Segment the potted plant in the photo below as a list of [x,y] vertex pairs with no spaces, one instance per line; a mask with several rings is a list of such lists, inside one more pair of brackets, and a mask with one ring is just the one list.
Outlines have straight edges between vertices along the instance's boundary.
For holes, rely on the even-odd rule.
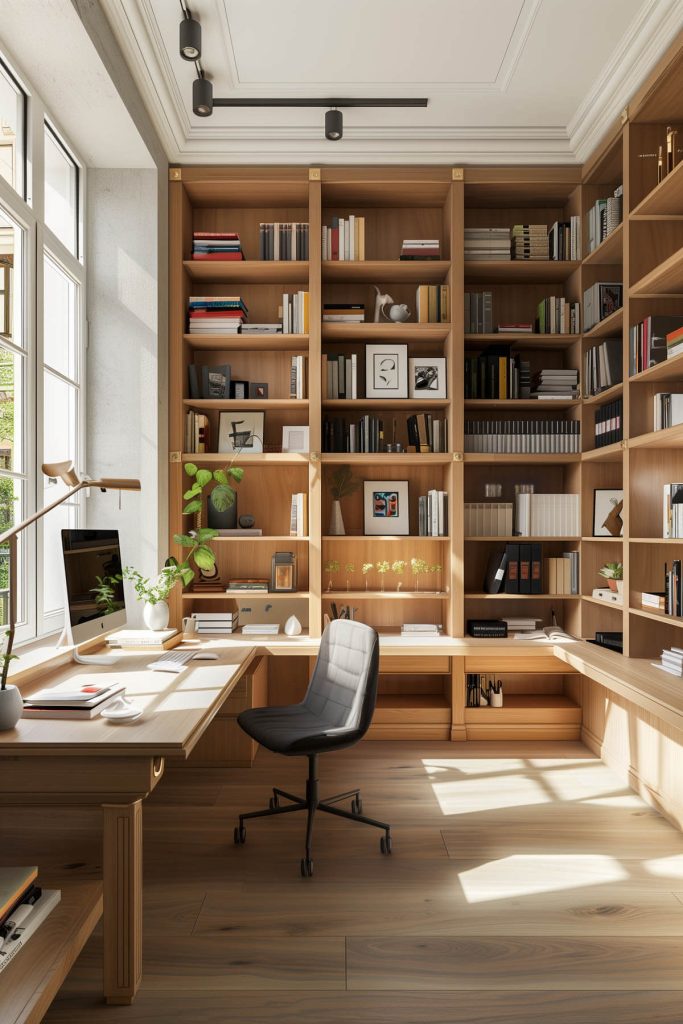
[[606,579],[610,590],[621,594],[623,591],[623,564],[620,562],[608,562],[600,568],[599,575]]
[[345,529],[341,509],[341,500],[357,491],[361,485],[361,481],[353,476],[351,469],[348,465],[341,465],[331,476],[330,491],[333,500],[331,511],[329,531],[329,535],[345,535]]
[[410,562],[411,566],[411,570],[415,578],[416,583],[415,590],[419,592],[419,576],[429,572],[428,563],[423,559],[413,557]]
[[192,536],[174,535],[174,541],[188,550],[185,558],[181,564],[171,556],[156,578],[145,578],[136,568],[128,566],[123,568],[121,578],[132,582],[138,599],[144,603],[143,618],[147,628],[154,630],[162,630],[168,626],[170,612],[167,599],[178,582],[187,585],[194,579],[195,571],[192,566],[192,561],[198,570],[209,570],[215,565],[215,555],[208,542],[216,536],[217,531],[209,528],[199,528]]
[[231,464],[223,469],[211,470],[199,468],[195,463],[187,463],[184,470],[193,482],[183,496],[187,503],[183,509],[183,515],[195,515],[195,526],[198,531],[202,526],[203,496],[206,488],[211,482],[215,484],[207,499],[207,513],[210,527],[219,522],[219,517],[233,511],[235,515],[228,521],[236,523],[236,492],[231,483],[240,483],[244,475],[244,469]]
[[10,662],[18,657],[11,653],[11,631],[6,629],[5,634],[7,639],[4,651],[0,655],[0,660],[2,664],[0,678],[0,731],[13,729],[21,717],[23,709],[23,702],[18,687],[7,683]]

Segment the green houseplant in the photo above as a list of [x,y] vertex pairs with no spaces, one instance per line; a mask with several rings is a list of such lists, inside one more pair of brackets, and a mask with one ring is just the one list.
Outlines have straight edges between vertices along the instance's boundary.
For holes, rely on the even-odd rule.
[[620,562],[608,562],[599,569],[599,575],[607,580],[610,590],[620,593],[623,591],[623,564]]

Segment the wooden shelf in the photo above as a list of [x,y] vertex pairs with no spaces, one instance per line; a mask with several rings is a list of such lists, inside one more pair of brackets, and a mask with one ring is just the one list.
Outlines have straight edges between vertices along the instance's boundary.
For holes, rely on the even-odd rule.
[[183,339],[196,351],[240,351],[247,352],[252,351],[297,353],[307,351],[309,346],[309,334],[243,334],[236,335],[184,334]]
[[215,261],[185,260],[183,265],[191,280],[212,283],[267,284],[299,284],[308,286],[309,276],[309,261]]
[[542,409],[546,411],[550,409],[565,410],[582,405],[579,399],[564,399],[464,399],[464,408],[473,410],[482,409],[502,409],[506,408],[520,410],[529,410]]
[[583,264],[588,266],[601,265],[618,265],[622,264],[623,258],[623,223],[620,223],[596,248],[584,258]]
[[390,453],[386,452],[374,453],[321,453],[320,457],[321,463],[334,464],[338,463],[354,465],[399,465],[406,466],[447,465],[454,461],[454,453]]
[[481,345],[497,344],[509,345],[517,349],[566,349],[581,340],[582,334],[551,334],[529,333],[510,334],[509,333],[497,333],[475,334],[469,333],[464,335],[465,346],[474,347]]
[[619,441],[613,444],[583,452],[580,459],[585,462],[619,462],[622,460],[625,447],[625,442]]
[[451,324],[425,324],[409,323],[401,324],[368,322],[359,324],[329,323],[323,322],[321,326],[322,340],[326,342],[359,342],[366,341],[372,343],[387,341],[418,342],[441,342],[447,339],[451,329]]
[[293,599],[308,600],[310,596],[308,592],[278,592],[255,590],[249,591],[235,591],[220,593],[194,593],[191,591],[184,591],[182,594],[183,601],[216,601],[237,600],[243,597],[254,598],[260,598],[269,601],[283,599]]
[[649,432],[628,439],[628,448],[642,448],[642,447],[655,449],[666,448],[678,448],[683,442],[683,424],[661,430]]
[[352,542],[365,541],[385,543],[404,543],[417,540],[421,542],[425,541],[446,543],[450,542],[450,538],[446,536],[422,536],[418,535],[398,536],[371,536],[359,534],[345,534],[343,535],[322,535],[322,542]]
[[589,543],[617,543],[621,544],[624,540],[623,536],[616,537],[610,536],[587,536],[580,538],[582,542]]
[[667,295],[679,297],[683,296],[683,246],[630,287],[630,298],[639,298],[656,297]]
[[581,600],[594,605],[602,607],[605,606],[622,611],[624,607],[624,602],[619,602],[607,601],[600,598],[596,598],[591,595],[581,595]]
[[668,215],[677,216],[683,215],[683,163],[681,163],[662,180],[631,212],[631,219],[637,219],[642,216],[664,216]]
[[507,463],[516,464],[545,464],[550,465],[580,462],[581,454],[547,454],[513,453],[464,453],[464,463],[503,464]]
[[273,398],[266,399],[184,399],[183,404],[186,408],[227,411],[231,410],[236,411],[258,410],[264,412],[268,410],[307,409],[309,405],[309,399]]
[[566,696],[554,694],[504,694],[504,704],[503,708],[483,707],[465,707],[465,721],[484,722],[494,717],[499,720],[506,717],[517,718],[523,713],[525,719],[533,717],[544,719],[549,712],[554,716],[568,717],[570,721],[581,721],[581,709],[576,703]]
[[584,406],[599,405],[610,401],[614,398],[619,397],[623,392],[623,382],[619,382],[597,394],[582,399]]
[[669,538],[657,537],[653,538],[633,537],[629,537],[628,542],[632,544],[644,544],[667,545],[676,545],[680,547],[683,543],[683,538]]
[[629,378],[629,383],[651,383],[663,381],[667,381],[674,382],[683,381],[683,352],[663,362],[650,367],[634,375]]
[[582,539],[575,536],[547,536],[549,535],[527,536],[514,535],[506,536],[464,536],[465,542],[491,542],[514,543],[547,542],[566,542],[577,543]]
[[359,398],[355,399],[323,399],[322,404],[323,409],[332,410],[371,410],[376,413],[382,409],[393,410],[431,410],[448,409],[451,402],[447,399],[392,399]]
[[584,334],[584,339],[591,340],[612,336],[620,336],[622,331],[623,321],[623,307],[620,307],[593,327],[590,331]]
[[670,616],[660,611],[643,609],[630,606],[628,609],[629,613],[639,617],[655,621],[662,622],[668,625],[679,628],[683,627],[683,618],[674,616]]
[[465,261],[464,266],[465,284],[479,284],[554,283],[565,282],[580,266],[580,261],[537,260],[490,261],[478,260],[476,261]]
[[[552,594],[545,593],[539,594],[519,594],[505,593],[491,594],[483,592],[465,592],[465,600],[503,600],[507,601],[511,600],[534,601],[575,601],[580,599],[580,595],[574,595]],[[526,540],[526,538],[516,538],[516,540]]]
[[247,534],[245,537],[233,536],[221,536],[215,537],[211,540],[211,544],[242,542],[246,541],[250,543],[308,543],[310,539],[308,536],[302,537],[295,537],[288,534],[279,535],[255,536]]
[[413,283],[443,283],[449,272],[451,264],[446,260],[404,261],[392,260],[341,261],[322,261],[322,282],[364,282],[375,283],[379,281],[384,286],[402,282]]
[[[239,465],[297,465],[308,464],[310,460],[310,453],[256,453],[250,454],[242,451],[239,455]],[[181,453],[181,463],[193,463],[203,465],[219,465],[223,466],[234,458],[235,453]]]
[[334,601],[373,601],[377,600],[400,601],[435,600],[445,601],[450,597],[448,593],[440,591],[418,590],[404,590],[398,591],[389,589],[384,591],[378,590],[353,590],[349,591],[339,590],[329,591],[323,590],[321,596],[323,600]]

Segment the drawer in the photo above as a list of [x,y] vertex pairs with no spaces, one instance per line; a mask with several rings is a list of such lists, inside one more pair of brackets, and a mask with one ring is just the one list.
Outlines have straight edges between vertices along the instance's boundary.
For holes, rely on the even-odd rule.
[[380,673],[393,675],[400,674],[420,675],[437,674],[450,674],[450,658],[444,655],[420,656],[403,656],[396,654],[380,655],[379,669]]

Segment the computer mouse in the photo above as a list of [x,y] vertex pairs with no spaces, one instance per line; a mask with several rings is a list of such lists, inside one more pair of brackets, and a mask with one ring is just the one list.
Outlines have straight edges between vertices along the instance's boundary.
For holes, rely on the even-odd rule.
[[132,703],[124,699],[113,701],[100,712],[101,717],[113,721],[123,721],[136,719],[142,715],[142,708],[138,705]]
[[199,652],[195,654],[192,660],[218,660],[218,654],[211,652]]

